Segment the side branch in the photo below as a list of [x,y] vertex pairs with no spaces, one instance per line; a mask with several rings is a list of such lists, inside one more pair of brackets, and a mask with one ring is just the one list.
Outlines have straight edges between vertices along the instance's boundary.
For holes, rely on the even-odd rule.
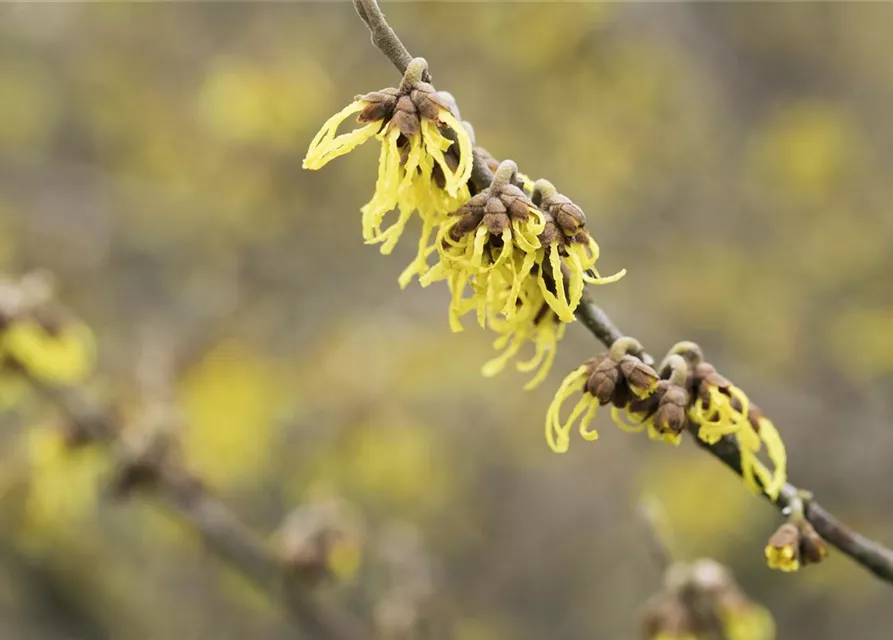
[[[774,504],[783,511],[795,500],[803,500],[805,508],[805,515],[818,533],[826,540],[881,579],[893,583],[893,551],[857,533],[838,520],[812,499],[804,500],[804,491],[786,482]],[[403,73],[412,57],[386,21],[376,0],[353,0],[356,10],[371,32],[373,44]],[[618,339],[624,335],[614,324],[603,310],[585,296],[576,311],[577,319],[601,342],[608,348]],[[733,438],[725,437],[713,446],[696,439],[700,446],[741,476],[741,452]],[[494,176],[475,147],[473,169],[471,180],[478,191],[489,186]],[[654,361],[648,354],[641,354],[642,360],[649,364]]]
[[74,442],[96,442],[106,446],[124,462],[115,483],[120,491],[127,491],[139,485],[152,490],[152,496],[196,531],[208,547],[261,588],[270,591],[280,598],[289,616],[312,637],[327,640],[359,640],[365,637],[358,622],[345,612],[331,610],[314,600],[310,584],[288,569],[285,562],[264,538],[254,532],[208,490],[203,481],[158,449],[135,455],[122,436],[122,426],[113,410],[101,406],[79,390],[58,388],[29,377],[30,384],[68,418]]

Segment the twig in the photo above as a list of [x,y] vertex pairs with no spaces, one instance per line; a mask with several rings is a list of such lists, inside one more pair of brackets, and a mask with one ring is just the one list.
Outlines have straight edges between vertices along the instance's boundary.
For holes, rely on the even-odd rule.
[[[359,640],[366,637],[358,622],[345,612],[331,610],[313,599],[310,587],[297,576],[289,573],[282,560],[265,540],[240,521],[236,515],[212,495],[201,480],[180,465],[162,459],[148,468],[139,469],[149,476],[145,483],[154,490],[153,494],[160,502],[192,527],[212,550],[262,588],[276,593],[281,599],[289,616],[312,637],[327,640]],[[121,437],[122,430],[114,411],[100,406],[80,390],[54,387],[29,377],[32,386],[68,417],[79,441],[97,442],[107,446],[124,459],[128,459],[128,451]]]
[[[366,0],[354,0],[354,6],[359,16],[366,24],[370,31],[373,44],[391,61],[401,74],[405,73],[412,57],[397,35],[388,24],[377,2]],[[430,82],[430,76],[426,70],[422,76],[423,81]]]
[[[812,499],[806,505],[806,517],[822,537],[882,580],[893,583],[893,551],[859,534],[838,520]],[[384,18],[375,0],[353,0],[358,12],[372,33],[372,41],[403,74],[411,56]],[[585,297],[576,311],[577,319],[601,342],[609,348],[623,334],[613,323],[603,310]],[[739,447],[733,439],[726,437],[714,446],[698,441],[699,445],[721,461],[740,476],[742,472]],[[472,175],[472,182],[478,190],[486,188],[492,179],[492,174],[475,149],[475,170]],[[780,509],[784,509],[792,499],[803,492],[788,482],[782,489],[777,500],[772,502]],[[649,360],[648,356],[644,355],[643,360]]]
[[[882,580],[893,582],[893,551],[853,530],[839,520],[812,498],[805,502],[806,517],[822,538],[829,542]],[[696,439],[697,444],[722,462],[738,475],[742,474],[739,445],[731,438],[727,436],[712,446]],[[762,495],[781,510],[785,509],[792,500],[799,498],[803,491],[789,482],[782,487],[777,500],[773,502],[770,496]]]
[[[358,14],[370,30],[372,43],[387,57],[402,75],[405,71],[412,57],[397,35],[388,24],[376,0],[352,0]],[[475,147],[473,155],[473,164],[470,180],[479,192],[489,186],[493,178],[493,174],[482,156]],[[426,70],[423,80],[430,82],[430,76]]]

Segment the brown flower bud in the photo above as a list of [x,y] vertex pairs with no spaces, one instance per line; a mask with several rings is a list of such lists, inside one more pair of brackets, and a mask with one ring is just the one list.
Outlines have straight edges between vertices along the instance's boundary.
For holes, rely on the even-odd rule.
[[528,219],[529,215],[529,209],[534,205],[520,188],[512,184],[507,184],[500,189],[499,198],[506,207],[513,220],[523,221]]
[[797,526],[789,522],[782,525],[770,538],[764,551],[768,567],[788,572],[797,570],[800,565],[800,533]]
[[485,206],[484,210],[483,223],[491,235],[499,236],[510,225],[510,221],[505,204],[498,198],[490,198]]
[[620,372],[628,383],[631,391],[637,395],[643,397],[651,394],[657,388],[659,377],[652,367],[648,366],[638,358],[628,354],[623,356],[619,363]]
[[387,120],[391,118],[399,96],[398,90],[393,88],[387,88],[382,90],[358,96],[355,99],[364,101],[368,103],[359,114],[357,118],[360,123],[368,123],[383,120]]
[[436,101],[434,92],[424,92],[417,89],[410,92],[410,97],[415,106],[420,117],[436,122],[439,118],[439,113],[442,106]]
[[800,560],[803,565],[815,564],[820,562],[824,559],[828,552],[827,546],[824,540],[815,530],[810,522],[804,520],[799,524],[800,540]]
[[733,385],[730,381],[719,373],[713,365],[705,362],[700,362],[694,366],[694,381],[699,397],[706,402],[710,399],[707,395],[707,391],[709,387],[716,387],[722,391],[726,391]]
[[409,137],[420,132],[420,122],[418,113],[415,105],[409,96],[405,95],[400,97],[397,101],[392,120],[404,136]]
[[608,358],[604,358],[594,369],[585,386],[585,391],[596,397],[601,405],[608,404],[612,399],[620,373],[616,362]]
[[558,225],[565,235],[571,237],[579,233],[585,225],[585,215],[582,209],[565,196],[559,195],[549,200],[556,201],[553,205],[550,201],[550,211],[555,218]]
[[686,412],[689,396],[687,391],[679,386],[667,384],[661,397],[654,421],[655,426],[659,431],[679,434],[684,430],[686,423]]
[[454,216],[459,216],[461,220],[451,229],[451,235],[455,241],[476,229],[483,219],[488,198],[487,193],[479,193],[466,202],[457,210],[449,215]]

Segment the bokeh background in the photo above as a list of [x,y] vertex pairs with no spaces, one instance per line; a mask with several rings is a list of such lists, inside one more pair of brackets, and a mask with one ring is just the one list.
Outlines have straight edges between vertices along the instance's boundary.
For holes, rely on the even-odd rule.
[[[574,441],[567,455],[553,455],[543,441],[541,417],[562,376],[600,349],[581,327],[570,327],[547,383],[526,394],[515,371],[483,380],[478,368],[491,354],[488,336],[476,329],[450,334],[443,287],[397,289],[396,277],[414,253],[408,237],[389,258],[361,241],[359,211],[374,186],[376,152],[371,144],[315,173],[300,170],[301,158],[319,125],[355,95],[398,83],[396,71],[373,49],[349,2],[311,3],[4,5],[0,22],[0,270],[15,274],[38,266],[56,273],[65,303],[96,330],[105,390],[135,407],[163,386],[183,413],[182,442],[188,462],[257,531],[272,532],[286,513],[316,491],[337,494],[355,505],[366,522],[366,562],[374,565],[383,532],[411,527],[429,557],[440,627],[460,639],[635,638],[639,606],[661,585],[635,505],[644,492],[665,504],[680,558],[713,557],[733,567],[746,592],[773,610],[783,639],[889,639],[893,623],[889,588],[834,552],[823,565],[792,575],[772,572],[761,563],[762,547],[778,522],[777,514],[711,458],[687,443],[677,449],[623,434],[601,414],[599,442]],[[836,3],[747,4],[531,3],[387,3],[388,17],[412,53],[428,58],[437,88],[451,91],[487,150],[551,181],[585,208],[607,272],[627,267],[627,278],[595,293],[619,325],[657,353],[691,338],[774,419],[789,446],[791,479],[815,491],[827,507],[867,534],[893,543],[893,402],[893,39],[893,5]],[[3,419],[0,513],[0,635],[11,638],[285,638],[294,634],[276,604],[203,549],[193,534],[143,500],[112,504],[100,498],[105,461],[99,452],[60,455],[51,417],[32,406]],[[361,571],[334,594],[365,615],[379,593]]]

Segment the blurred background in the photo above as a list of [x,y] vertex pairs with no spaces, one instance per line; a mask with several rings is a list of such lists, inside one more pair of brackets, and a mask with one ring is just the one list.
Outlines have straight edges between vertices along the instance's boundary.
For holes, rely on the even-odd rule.
[[[711,556],[732,567],[746,592],[772,609],[783,639],[888,639],[893,628],[890,589],[834,551],[823,565],[791,575],[769,571],[761,550],[779,521],[776,513],[715,461],[687,443],[677,449],[621,433],[602,412],[598,443],[575,440],[566,456],[551,454],[543,439],[542,416],[563,375],[600,350],[586,330],[570,326],[548,381],[532,393],[520,390],[526,378],[511,370],[489,381],[478,370],[491,355],[488,335],[473,328],[450,334],[445,287],[397,289],[397,276],[415,253],[410,236],[387,258],[361,241],[359,211],[373,189],[377,152],[371,143],[319,172],[301,171],[301,159],[319,125],[356,95],[399,82],[347,3],[5,5],[0,12],[0,268],[11,275],[41,266],[57,274],[63,302],[96,330],[105,391],[135,407],[160,378],[184,416],[181,438],[188,463],[254,528],[267,533],[313,492],[338,495],[354,504],[367,524],[363,568],[334,594],[365,616],[381,587],[363,576],[395,527],[426,551],[440,624],[460,639],[635,638],[639,607],[661,584],[634,506],[644,492],[664,501],[681,559]],[[868,535],[893,543],[892,395],[893,389],[893,41],[889,36],[893,6],[881,4],[493,3],[386,3],[387,16],[412,53],[427,57],[437,87],[452,92],[484,147],[535,177],[547,177],[585,209],[607,274],[625,266],[628,276],[595,292],[619,326],[659,354],[681,339],[692,339],[771,416],[787,441],[791,480],[815,491],[825,506]],[[275,603],[209,554],[186,528],[140,499],[112,505],[100,497],[105,460],[98,452],[54,455],[52,416],[29,407],[3,419],[0,506],[0,635],[10,638],[285,638],[293,634]]]

